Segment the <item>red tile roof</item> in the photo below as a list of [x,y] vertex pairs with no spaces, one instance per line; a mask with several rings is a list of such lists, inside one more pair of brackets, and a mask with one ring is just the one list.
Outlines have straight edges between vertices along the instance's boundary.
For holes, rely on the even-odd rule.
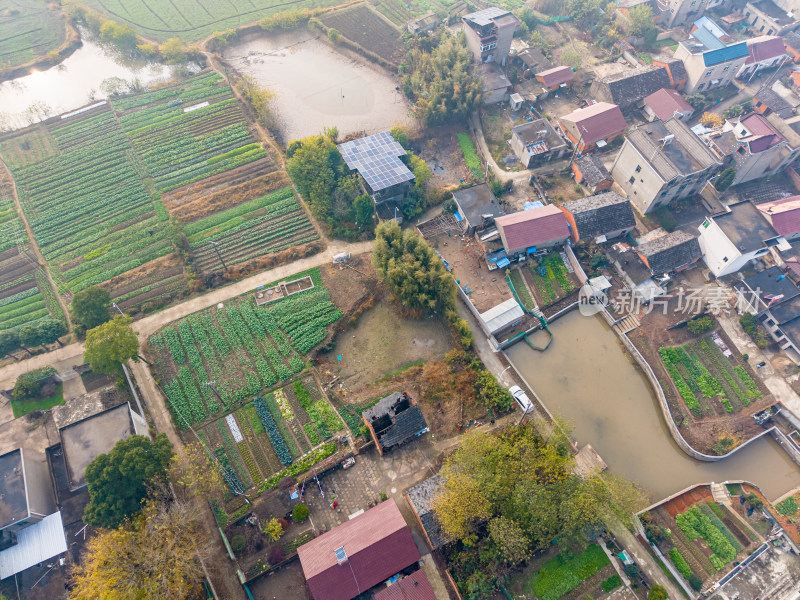
[[564,214],[557,206],[549,205],[495,218],[495,223],[501,230],[505,238],[508,251],[516,250],[567,238],[570,236],[569,226]]
[[560,118],[560,120],[574,123],[582,135],[582,144],[590,144],[625,130],[627,125],[620,109],[617,105],[604,102],[600,102],[595,104],[575,111]]
[[787,53],[783,40],[779,37],[775,36],[760,36],[746,40],[749,56],[744,64],[750,64],[779,57]]
[[757,205],[757,208],[771,218],[774,229],[781,235],[785,236],[794,234],[800,232],[800,196],[792,196],[786,198]]
[[740,121],[750,133],[755,136],[762,135],[780,135],[778,131],[763,117],[761,115],[753,114]]
[[570,67],[566,66],[560,66],[534,74],[537,78],[541,78],[541,82],[548,87],[567,82],[573,79],[574,75]]
[[651,108],[657,117],[663,121],[674,116],[676,112],[693,111],[692,107],[677,90],[663,88],[644,98],[644,103]]
[[424,571],[421,569],[382,590],[374,595],[374,600],[438,600]]
[[[387,579],[418,560],[420,556],[407,525],[398,508],[394,499],[389,499],[359,516],[344,523],[298,548],[298,555],[309,587],[315,600],[349,600]],[[335,553],[338,548],[344,548],[348,560],[339,565]]]

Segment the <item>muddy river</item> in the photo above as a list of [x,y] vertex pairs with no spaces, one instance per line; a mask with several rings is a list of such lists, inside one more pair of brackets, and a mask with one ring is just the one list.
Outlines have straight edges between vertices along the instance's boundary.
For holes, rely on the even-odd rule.
[[325,127],[337,126],[341,136],[362,131],[371,134],[386,130],[395,124],[410,123],[407,100],[398,88],[399,82],[382,69],[363,60],[357,60],[317,39],[317,34],[304,30],[287,34],[264,36],[260,35],[231,46],[224,53],[225,59],[239,71],[255,77],[260,85],[276,93],[275,105],[284,142],[318,133]]
[[763,438],[749,445],[733,456],[716,463],[705,463],[690,458],[674,442],[665,424],[656,398],[647,380],[623,350],[622,344],[600,316],[587,317],[574,310],[551,325],[554,339],[545,353],[534,350],[524,343],[516,344],[507,351],[508,356],[550,411],[561,415],[574,425],[573,435],[581,446],[589,442],[608,464],[611,471],[640,483],[659,499],[695,483],[744,479],[759,485],[766,496],[773,499],[800,485],[800,470],[770,437]]
[[20,128],[46,118],[74,110],[97,100],[105,99],[116,89],[124,90],[135,81],[144,86],[171,79],[176,67],[147,62],[124,59],[114,50],[84,38],[82,46],[60,64],[47,70],[33,72],[27,76],[0,83],[0,126],[4,129]]

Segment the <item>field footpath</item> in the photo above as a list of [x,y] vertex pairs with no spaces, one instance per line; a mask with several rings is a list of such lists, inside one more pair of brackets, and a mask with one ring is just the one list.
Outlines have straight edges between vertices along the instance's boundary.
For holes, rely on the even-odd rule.
[[49,269],[48,263],[41,252],[25,213],[22,208],[17,191],[16,182],[7,164],[0,157],[0,161],[8,179],[11,183],[11,188],[16,210],[24,226],[29,245],[33,250],[37,258],[47,277],[48,282],[51,287],[64,314],[69,332],[72,333],[72,325],[67,304],[61,295],[58,286],[56,286]]
[[[283,279],[299,272],[330,263],[334,255],[344,251],[354,255],[371,252],[373,241],[353,243],[333,241],[320,253],[258,273],[234,283],[188,300],[153,314],[133,323],[133,329],[141,335],[141,342],[164,326],[183,317],[253,290],[258,286]],[[56,362],[70,359],[83,353],[83,343],[74,343],[0,368],[0,387],[10,388],[19,375],[30,370]]]

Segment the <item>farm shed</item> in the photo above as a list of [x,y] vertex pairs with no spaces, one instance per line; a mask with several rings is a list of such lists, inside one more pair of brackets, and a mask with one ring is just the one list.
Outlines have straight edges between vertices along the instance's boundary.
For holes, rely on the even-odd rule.
[[374,406],[363,412],[362,417],[378,450],[381,455],[395,447],[422,435],[428,431],[427,423],[421,411],[412,398],[407,392],[396,392],[378,401]]
[[413,486],[407,490],[405,496],[423,530],[427,542],[433,551],[451,540],[442,532],[441,527],[432,509],[433,500],[441,489],[444,482],[443,478],[437,474]]

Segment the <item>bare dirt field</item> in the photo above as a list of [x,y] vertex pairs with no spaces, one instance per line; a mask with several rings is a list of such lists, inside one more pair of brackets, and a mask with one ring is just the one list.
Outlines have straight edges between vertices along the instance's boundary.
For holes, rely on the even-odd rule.
[[336,29],[344,37],[377,54],[382,58],[396,65],[402,61],[406,51],[400,41],[400,35],[396,29],[366,5],[359,5],[344,10],[327,13],[321,17],[321,21],[327,26]]
[[463,153],[458,143],[457,133],[465,133],[464,124],[459,124],[425,128],[421,133],[420,137],[412,139],[412,150],[420,156],[429,166],[433,175],[432,183],[438,187],[456,186],[470,175],[466,166]]
[[362,131],[370,134],[386,130],[396,124],[414,125],[408,114],[409,104],[399,88],[399,81],[386,71],[343,49],[335,49],[315,33],[305,30],[284,34],[254,36],[230,47],[224,53],[225,60],[238,71],[254,77],[260,85],[275,92],[274,108],[284,143],[321,132],[324,127],[337,126],[341,137]]

